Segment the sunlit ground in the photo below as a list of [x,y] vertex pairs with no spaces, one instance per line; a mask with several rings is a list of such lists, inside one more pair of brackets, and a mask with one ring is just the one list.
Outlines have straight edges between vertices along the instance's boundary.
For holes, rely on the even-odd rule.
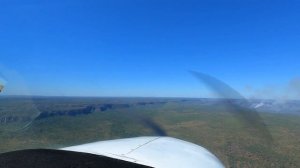
[[[257,132],[251,132],[243,122],[233,113],[229,111],[220,104],[205,104],[200,105],[194,101],[164,100],[120,100],[117,99],[113,100],[79,100],[61,101],[57,102],[48,100],[40,100],[36,102],[34,107],[40,111],[47,111],[56,115],[50,115],[34,119],[32,123],[27,127],[21,127],[27,124],[25,122],[18,126],[14,124],[2,124],[1,136],[0,151],[4,152],[23,149],[34,148],[56,148],[102,140],[141,136],[151,136],[156,135],[156,132],[140,120],[136,114],[142,114],[142,116],[152,119],[164,130],[168,136],[174,137],[198,144],[208,149],[220,159],[226,167],[300,167],[300,116],[284,114],[260,113],[265,123],[267,128],[272,135],[273,141],[266,139]],[[100,108],[95,109],[90,113],[78,113],[78,115],[65,115],[64,112],[70,112],[71,109],[82,109],[87,105],[93,105]],[[117,104],[102,111],[99,105],[104,103]],[[18,127],[23,128],[15,131],[9,127],[14,128]],[[145,104],[137,102],[149,102]],[[33,117],[32,113],[28,113]]]

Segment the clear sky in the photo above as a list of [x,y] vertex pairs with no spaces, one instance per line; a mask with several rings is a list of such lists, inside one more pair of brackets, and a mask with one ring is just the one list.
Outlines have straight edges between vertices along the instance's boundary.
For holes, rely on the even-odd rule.
[[190,75],[186,70],[194,70],[212,75],[228,83],[246,96],[270,97],[283,96],[287,93],[297,93],[293,96],[300,98],[299,78],[300,70],[300,0],[184,0],[178,1],[172,0],[51,0],[0,0],[0,71],[7,88],[4,94],[23,94],[69,96],[168,96],[201,97],[209,95],[197,80]]

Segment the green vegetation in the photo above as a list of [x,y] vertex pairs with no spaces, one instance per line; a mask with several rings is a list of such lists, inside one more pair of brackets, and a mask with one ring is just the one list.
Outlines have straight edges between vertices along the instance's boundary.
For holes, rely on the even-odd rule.
[[[145,117],[151,118],[165,130],[169,136],[192,142],[200,145],[208,149],[213,153],[228,167],[300,167],[300,116],[283,114],[261,113],[263,119],[273,138],[273,142],[269,142],[250,131],[244,123],[236,117],[234,113],[229,112],[223,105],[209,102],[191,99],[187,101],[179,99],[155,99],[139,98],[125,99],[113,98],[109,99],[85,98],[67,98],[63,99],[47,98],[39,98],[32,101],[40,113],[47,112],[43,117],[37,117],[30,126],[22,130],[14,131],[0,130],[0,152],[5,152],[15,150],[33,148],[57,148],[90,142],[103,140],[141,136],[151,136],[155,135],[154,131],[143,123],[137,116],[142,114]],[[14,114],[7,107],[1,106],[1,109],[7,114],[22,116],[26,114],[34,115],[25,109],[21,114]],[[2,123],[2,127],[16,126],[8,123]],[[83,111],[91,106],[96,108],[91,108],[89,112]],[[9,104],[15,109],[15,105]],[[20,109],[15,111],[19,113]],[[20,108],[23,106],[18,104]],[[52,116],[51,113],[56,114]]]

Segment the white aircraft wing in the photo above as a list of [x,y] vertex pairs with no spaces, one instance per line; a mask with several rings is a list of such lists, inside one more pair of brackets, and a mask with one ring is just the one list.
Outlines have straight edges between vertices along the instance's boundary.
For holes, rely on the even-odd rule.
[[173,138],[169,137],[139,137],[135,138],[132,138],[115,140],[103,141],[64,148],[60,150],[81,152],[105,156],[117,159],[123,160],[153,167],[162,168],[206,168],[222,168],[224,167],[220,161],[211,153],[206,149],[200,146],[188,142]]

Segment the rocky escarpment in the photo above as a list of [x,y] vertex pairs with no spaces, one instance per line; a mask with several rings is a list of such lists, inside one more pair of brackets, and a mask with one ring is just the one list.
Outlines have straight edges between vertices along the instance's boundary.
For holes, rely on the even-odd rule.
[[[147,102],[127,103],[120,103],[122,104],[117,103],[113,103],[86,105],[79,106],[75,107],[59,109],[54,109],[48,108],[44,109],[43,107],[39,107],[39,114],[34,115],[30,116],[22,116],[14,115],[12,110],[11,114],[7,113],[6,115],[0,116],[0,124],[6,124],[16,122],[29,122],[35,119],[39,120],[57,116],[69,116],[73,117],[83,115],[88,115],[95,112],[103,112],[108,111],[114,109],[120,109],[129,108],[134,106],[138,106],[155,105],[155,104],[160,105],[167,103],[167,101],[160,101],[156,102]],[[6,111],[10,111],[7,108]]]

